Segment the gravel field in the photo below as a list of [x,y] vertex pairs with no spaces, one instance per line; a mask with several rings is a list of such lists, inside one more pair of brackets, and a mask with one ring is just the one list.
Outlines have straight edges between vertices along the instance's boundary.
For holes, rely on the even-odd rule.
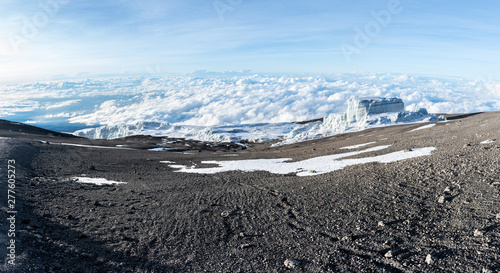
[[[447,115],[448,122],[436,122],[420,130],[426,123],[378,128],[271,148],[271,143],[250,144],[246,147],[234,144],[211,144],[180,139],[139,136],[113,140],[89,140],[4,121],[0,122],[1,196],[7,196],[7,160],[14,159],[16,171],[16,266],[7,265],[8,203],[2,198],[2,219],[0,223],[0,271],[13,272],[471,272],[500,273],[500,111],[474,114]],[[317,173],[311,168],[311,176],[298,176],[294,173],[276,174],[264,171],[245,172],[235,171],[206,174],[180,172],[170,165],[194,166],[198,168],[217,167],[204,161],[291,158],[294,162],[322,156],[365,150],[379,145],[391,145],[386,149],[356,154],[340,160],[365,158],[426,147],[436,147],[432,154],[389,163],[375,162],[353,165],[329,173]],[[101,178],[125,184],[98,185],[83,183],[83,178]],[[162,151],[148,150],[160,147],[169,148]]]

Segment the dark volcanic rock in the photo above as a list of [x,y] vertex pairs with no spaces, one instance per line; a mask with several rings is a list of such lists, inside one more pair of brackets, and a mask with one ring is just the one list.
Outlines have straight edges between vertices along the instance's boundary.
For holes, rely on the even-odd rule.
[[[288,271],[313,272],[500,272],[500,174],[500,149],[495,148],[498,143],[480,144],[487,139],[500,139],[500,112],[450,116],[449,123],[438,123],[432,128],[410,132],[416,125],[379,128],[273,148],[268,143],[251,145],[245,150],[232,146],[216,145],[178,140],[174,150],[155,152],[146,150],[163,143],[161,139],[145,136],[109,141],[40,134],[18,133],[0,127],[0,135],[11,139],[2,139],[2,160],[14,157],[19,167],[18,209],[19,263],[14,272],[169,272],[284,272]],[[201,161],[270,158],[291,158],[295,161],[344,152],[339,148],[373,141],[380,145],[393,145],[385,150],[354,157],[376,156],[409,148],[436,147],[432,155],[385,164],[379,163],[352,166],[330,173],[306,177],[272,174],[265,172],[231,172],[212,174],[192,174],[176,172],[169,164],[205,167],[213,166]],[[128,183],[108,186],[75,183],[72,178],[83,175]],[[109,149],[60,145],[53,143],[67,143],[114,147],[126,144],[129,149]],[[227,158],[227,152],[237,153],[238,157]],[[5,178],[0,183],[5,190]]]

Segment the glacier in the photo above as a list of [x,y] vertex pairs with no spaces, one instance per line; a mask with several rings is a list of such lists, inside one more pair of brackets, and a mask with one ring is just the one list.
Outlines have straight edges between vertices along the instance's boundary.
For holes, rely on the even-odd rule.
[[379,98],[373,97],[375,98],[353,98],[348,101],[348,108],[346,113],[347,115],[347,119],[351,121],[355,121],[361,118],[363,118],[368,114],[376,114],[394,112],[400,112],[404,111],[404,104],[401,98]]
[[425,108],[421,108],[416,111],[405,111],[402,99],[398,98],[353,98],[348,100],[347,112],[340,114],[331,114],[319,121],[304,124],[292,123],[270,123],[212,126],[173,125],[168,123],[144,122],[128,125],[101,126],[96,128],[91,128],[75,131],[75,135],[82,137],[98,139],[110,139],[121,138],[133,135],[141,135],[164,136],[212,142],[251,142],[255,143],[282,140],[272,146],[288,144],[335,135],[340,133],[358,131],[373,127],[411,123],[444,120],[444,117],[438,117],[433,114],[429,114]]
[[349,132],[354,132],[376,127],[404,124],[422,122],[441,121],[446,120],[444,116],[437,116],[433,114],[429,114],[425,108],[420,108],[415,111],[405,111],[403,101],[399,98],[353,98],[348,101],[347,111],[341,114],[331,114],[324,118],[322,122],[312,124],[306,127],[291,131],[289,134],[285,135],[284,140],[272,146],[277,146],[330,136],[337,134]]
[[212,142],[249,142],[258,143],[282,139],[286,134],[304,126],[296,123],[270,123],[250,124],[234,125],[212,126],[174,125],[167,123],[145,122],[139,122],[135,124],[125,125],[102,126],[95,128],[90,128],[79,130],[73,133],[74,135],[87,138],[98,139],[113,139],[136,135],[167,136],[171,138],[182,138],[201,141]]
[[[500,84],[494,81],[476,80],[461,78],[383,73],[357,73],[318,75],[253,74],[249,72],[241,74],[223,74],[199,72],[185,75],[155,76],[145,75],[71,79],[35,82],[0,84],[0,118],[30,124],[48,129],[95,138],[116,138],[136,134],[165,135],[221,142],[246,140],[255,142],[299,139],[297,135],[312,138],[376,124],[416,120],[420,108],[428,109],[430,113],[467,113],[500,110]],[[349,123],[340,117],[348,107],[358,107],[364,103],[369,103],[366,124],[362,122],[365,113],[349,110]],[[349,103],[350,98],[372,99],[387,98],[400,98],[404,103],[395,100],[391,102],[372,101],[358,102],[358,106]],[[317,120],[321,118],[320,122],[304,124],[292,123],[298,121]],[[384,116],[382,112],[393,114]]]

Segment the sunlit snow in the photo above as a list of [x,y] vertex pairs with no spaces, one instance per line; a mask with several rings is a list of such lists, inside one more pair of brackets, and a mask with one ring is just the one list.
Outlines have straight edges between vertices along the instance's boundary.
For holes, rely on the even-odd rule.
[[422,130],[431,128],[435,126],[436,124],[434,123],[432,124],[430,124],[419,127],[410,131],[411,132]]
[[365,143],[349,146],[338,148],[341,149],[355,149],[366,146],[377,143],[375,142],[368,142],[370,143]]
[[[397,97],[404,101],[406,111],[413,112],[425,107],[430,113],[462,113],[500,110],[500,86],[494,82],[476,81],[459,78],[393,74],[363,74],[307,75],[298,76],[288,75],[257,75],[249,76],[219,75],[215,73],[209,77],[195,75],[152,77],[139,76],[133,77],[126,76],[106,79],[82,79],[24,83],[0,84],[0,95],[3,99],[0,103],[0,117],[19,122],[29,122],[34,125],[59,131],[72,133],[78,131],[77,135],[95,138],[114,138],[137,134],[178,137],[208,141],[252,141],[256,142],[283,139],[291,143],[332,134],[347,128],[333,127],[343,122],[338,116],[345,112],[349,98],[366,97]],[[381,116],[369,122],[387,125],[386,121],[392,121],[397,117]],[[302,125],[291,122],[325,118],[325,122]],[[358,130],[363,127],[353,126],[347,130]]]
[[171,148],[159,147],[161,148],[157,148],[147,149],[150,151],[165,151],[170,150],[175,148]]
[[373,152],[383,150],[391,146],[378,146],[359,151],[317,157],[295,162],[290,162],[292,158],[264,159],[238,160],[232,161],[202,161],[202,164],[206,164],[217,165],[213,167],[196,168],[196,166],[174,165],[169,165],[170,167],[178,169],[178,172],[205,174],[211,174],[230,171],[242,171],[246,172],[259,171],[265,171],[276,174],[283,174],[296,173],[297,176],[312,176],[331,172],[342,169],[349,166],[374,162],[387,163],[428,155],[437,148],[433,147],[428,147],[416,149],[409,151],[399,151],[381,155],[370,157],[339,160],[341,159],[369,152]]
[[104,146],[92,145],[79,144],[69,143],[57,143],[49,142],[49,144],[56,145],[70,146],[79,147],[91,148],[104,149],[109,149],[128,150],[133,150],[135,149],[123,147]]
[[92,184],[99,185],[106,185],[123,184],[127,184],[127,182],[120,182],[116,181],[108,180],[104,178],[99,178],[81,177],[72,177],[73,180],[78,183]]

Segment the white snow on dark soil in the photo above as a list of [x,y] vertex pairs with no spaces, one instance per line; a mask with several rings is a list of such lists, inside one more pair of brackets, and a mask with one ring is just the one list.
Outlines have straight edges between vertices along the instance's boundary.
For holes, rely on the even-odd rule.
[[202,164],[216,165],[214,167],[196,168],[196,166],[176,165],[168,165],[172,168],[179,169],[177,172],[205,174],[213,174],[221,172],[234,171],[242,171],[246,172],[259,171],[265,171],[277,174],[285,174],[296,173],[297,176],[312,176],[336,171],[344,168],[350,166],[375,162],[384,163],[388,163],[418,157],[430,155],[436,148],[434,147],[429,147],[414,149],[410,151],[399,151],[376,156],[350,159],[342,159],[365,153],[380,151],[389,148],[390,144],[385,146],[378,146],[359,151],[317,157],[295,162],[291,162],[291,158],[263,159],[240,160],[226,161],[201,161]]
[[108,180],[104,178],[100,178],[80,177],[72,177],[72,181],[73,180],[77,183],[91,184],[98,185],[106,185],[123,184],[127,184],[127,182],[121,182],[110,180]]

